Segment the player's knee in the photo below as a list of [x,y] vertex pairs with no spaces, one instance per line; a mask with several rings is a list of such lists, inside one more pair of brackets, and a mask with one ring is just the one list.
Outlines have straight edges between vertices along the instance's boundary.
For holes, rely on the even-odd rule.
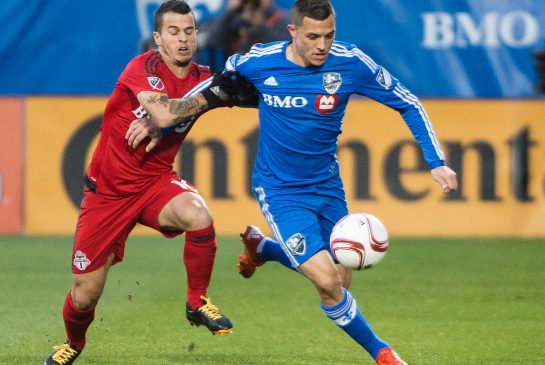
[[320,279],[320,281],[316,283],[318,288],[319,294],[322,300],[328,301],[332,300],[334,301],[338,301],[342,300],[343,291],[342,290],[342,284],[340,278],[337,276],[329,275],[331,276],[326,276]]
[[72,291],[72,298],[74,304],[78,310],[85,310],[97,305],[100,298],[102,291],[98,286],[88,285],[77,285],[73,286]]
[[98,303],[99,297],[100,296],[88,295],[83,293],[79,293],[79,294],[73,296],[73,300],[75,307],[79,310],[86,310],[94,306]]
[[207,227],[211,225],[213,221],[210,213],[208,209],[207,208],[203,208],[199,210],[198,210],[194,216],[194,218],[192,222],[191,223],[192,229],[202,229]]
[[183,212],[180,212],[179,219],[180,224],[184,230],[196,230],[205,228],[211,225],[213,220],[210,212],[207,206],[202,202],[198,200],[193,200],[184,207]]

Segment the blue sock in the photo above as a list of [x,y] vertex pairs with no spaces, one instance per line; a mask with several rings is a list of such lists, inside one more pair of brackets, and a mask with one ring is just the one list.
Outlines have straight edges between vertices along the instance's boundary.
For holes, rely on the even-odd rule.
[[265,261],[276,261],[284,266],[293,270],[298,271],[293,266],[290,260],[285,253],[279,243],[267,237],[262,240],[257,249],[257,253],[258,257]]
[[356,302],[352,296],[347,290],[343,288],[344,294],[343,300],[337,305],[330,307],[325,306],[321,304],[321,308],[328,318],[332,319],[336,324],[359,344],[371,355],[373,359],[376,359],[378,352],[382,349],[390,346],[375,335],[359,308]]

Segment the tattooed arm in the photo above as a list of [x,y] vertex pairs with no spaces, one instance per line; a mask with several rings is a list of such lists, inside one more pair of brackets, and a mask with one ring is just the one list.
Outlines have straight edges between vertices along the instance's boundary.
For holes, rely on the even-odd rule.
[[158,128],[166,128],[178,124],[183,120],[196,114],[208,108],[208,102],[200,93],[186,99],[169,99],[167,95],[162,93],[146,91],[141,91],[136,97]]
[[193,90],[199,89],[201,92],[182,99],[169,99],[167,94],[149,91],[142,91],[137,94],[137,99],[145,110],[156,126],[160,128],[167,128],[176,124],[205,110],[220,106],[230,100],[236,95],[247,90],[247,81],[243,81],[239,74],[235,72],[224,72],[218,71],[212,76],[194,87]]

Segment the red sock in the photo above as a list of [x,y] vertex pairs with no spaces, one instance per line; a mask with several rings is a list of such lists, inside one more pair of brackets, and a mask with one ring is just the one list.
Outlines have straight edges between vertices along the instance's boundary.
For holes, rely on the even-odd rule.
[[201,295],[205,295],[210,282],[216,251],[216,237],[213,222],[211,225],[203,229],[192,231],[186,231],[185,235],[184,258],[184,262],[187,274],[187,301],[193,310],[199,308],[203,304],[200,298]]
[[63,317],[67,335],[67,339],[71,345],[75,347],[79,352],[84,348],[86,340],[86,333],[88,328],[94,319],[95,311],[95,306],[83,311],[77,309],[72,299],[71,292],[69,291],[65,300],[63,308]]

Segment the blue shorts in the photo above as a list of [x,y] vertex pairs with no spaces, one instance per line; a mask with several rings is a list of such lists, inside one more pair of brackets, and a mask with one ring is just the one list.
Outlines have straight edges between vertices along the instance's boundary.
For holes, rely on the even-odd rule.
[[311,192],[294,189],[269,189],[254,185],[254,194],[260,206],[262,212],[271,230],[282,247],[284,252],[290,260],[294,268],[298,267],[318,252],[324,249],[330,253],[329,240],[332,229],[337,222],[348,213],[344,191],[342,185],[333,187],[329,186],[319,186]]

